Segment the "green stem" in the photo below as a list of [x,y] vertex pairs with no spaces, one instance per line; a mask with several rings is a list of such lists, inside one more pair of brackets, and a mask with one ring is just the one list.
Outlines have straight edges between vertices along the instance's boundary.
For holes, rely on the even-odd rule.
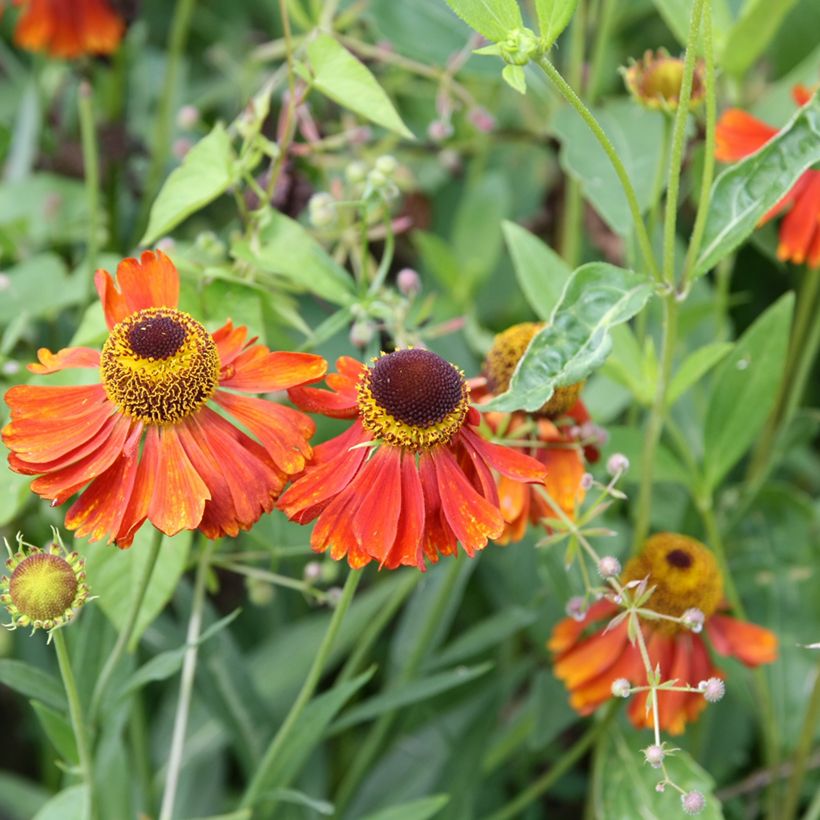
[[[669,114],[663,113],[663,131],[661,151],[653,184],[652,203],[648,218],[648,229],[651,237],[655,238],[663,187],[670,156],[672,129],[672,121]],[[645,316],[646,312],[644,310],[640,315]]]
[[790,778],[781,816],[781,820],[791,820],[796,816],[799,803],[802,783],[806,772],[807,762],[812,746],[816,725],[820,716],[820,664],[817,665],[813,689],[806,711],[800,736],[794,754],[793,772]]
[[93,89],[89,82],[83,81],[80,85],[78,95],[79,118],[81,135],[84,176],[88,211],[86,261],[88,272],[87,298],[82,306],[83,311],[94,295],[94,272],[96,268],[99,249],[99,232],[100,228],[99,213],[99,165],[94,113]]
[[651,243],[643,220],[635,191],[627,172],[614,147],[598,122],[572,88],[544,55],[538,58],[537,63],[558,89],[564,98],[578,113],[590,129],[609,159],[622,186],[634,222],[638,243],[648,269],[656,280],[661,281],[661,276],[652,252]]
[[669,169],[664,226],[663,259],[663,275],[666,282],[673,285],[675,278],[675,234],[678,204],[678,197],[689,107],[696,55],[696,43],[705,0],[695,0],[692,8],[683,73],[672,137],[672,150]]
[[645,429],[644,442],[641,458],[641,470],[633,544],[633,552],[638,552],[649,530],[656,449],[662,430],[666,409],[666,395],[671,376],[677,335],[678,315],[678,307],[674,294],[670,294],[664,299],[663,306],[664,313],[662,331],[661,365],[653,403]]
[[90,719],[91,725],[96,725],[103,697],[106,693],[107,686],[118,662],[131,641],[160,550],[164,534],[160,530],[155,530],[142,574],[140,578],[123,627],[111,652],[108,657],[95,685],[90,708]]
[[199,643],[205,601],[206,585],[211,556],[216,542],[207,539],[200,552],[195,580],[190,614],[186,637],[186,647],[181,675],[179,700],[176,711],[163,795],[159,816],[159,820],[172,820],[177,788],[183,763],[185,739],[198,657]]
[[614,18],[615,4],[612,0],[601,0],[597,12],[593,15],[593,19],[597,18],[598,22],[590,60],[586,92],[587,99],[592,105],[597,100],[604,57],[608,46]]
[[[427,614],[427,618],[418,636],[416,643],[400,673],[386,691],[389,691],[411,680],[417,673],[433,639],[439,628],[453,590],[461,574],[461,562],[453,559],[435,599]],[[388,736],[396,720],[396,711],[384,713],[371,728],[366,738],[360,746],[339,787],[335,800],[336,814],[341,816]]]
[[556,764],[546,771],[511,801],[499,810],[488,816],[485,820],[507,820],[511,818],[521,816],[521,812],[541,796],[569,770],[582,756],[597,738],[602,735],[609,726],[616,714],[619,705],[619,701],[613,700],[609,705],[602,719],[592,725],[576,742],[571,748],[564,753]]
[[[348,575],[340,599],[300,691],[285,719],[272,740],[241,801],[240,808],[247,809],[253,807],[262,795],[271,773],[287,743],[304,709],[311,699],[316,690],[339,629],[351,602],[362,573],[356,570],[351,570]],[[273,811],[270,805],[267,811]]]
[[58,629],[51,633],[68,702],[70,719],[77,749],[82,777],[87,790],[87,816],[93,819],[96,815],[94,795],[93,770],[92,760],[86,727],[76,683],[63,633]]
[[147,174],[140,215],[137,226],[139,233],[137,240],[142,236],[147,225],[149,213],[162,182],[170,150],[174,99],[177,89],[177,80],[181,64],[184,57],[184,50],[196,0],[177,0],[171,25],[162,94],[157,111],[151,149],[151,157]]
[[704,150],[704,160],[698,204],[695,221],[690,240],[680,286],[680,291],[685,294],[691,274],[701,243],[705,226],[715,165],[716,96],[711,1],[704,8],[702,20],[702,32],[705,57],[705,84],[706,132]]

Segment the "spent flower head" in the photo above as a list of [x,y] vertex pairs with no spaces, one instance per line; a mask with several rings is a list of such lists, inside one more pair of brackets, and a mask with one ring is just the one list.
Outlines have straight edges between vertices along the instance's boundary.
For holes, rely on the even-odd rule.
[[716,677],[712,677],[703,681],[698,684],[698,690],[702,693],[705,700],[711,703],[715,703],[721,700],[725,693],[725,685],[722,679]]
[[645,761],[651,766],[656,769],[662,766],[665,756],[665,752],[662,746],[658,744],[652,744],[643,750]]
[[25,542],[21,533],[17,537],[17,549],[14,553],[4,538],[9,557],[5,564],[10,573],[0,578],[0,601],[10,614],[11,622],[5,626],[10,630],[31,626],[33,630],[44,629],[50,632],[65,625],[73,619],[79,609],[89,599],[89,590],[86,580],[84,559],[76,552],[67,550],[58,531],[53,529],[54,539],[47,547],[40,548]]
[[[639,61],[634,61],[627,67],[621,69],[627,89],[636,101],[646,108],[668,112],[675,111],[678,107],[684,72],[684,59],[672,57],[662,48],[655,51],[647,50]],[[705,96],[704,71],[704,64],[702,60],[698,60],[695,65],[689,104],[690,111],[701,104]]]
[[705,807],[706,802],[703,794],[697,791],[689,791],[681,796],[681,802],[684,812],[689,815],[696,815],[701,813]]

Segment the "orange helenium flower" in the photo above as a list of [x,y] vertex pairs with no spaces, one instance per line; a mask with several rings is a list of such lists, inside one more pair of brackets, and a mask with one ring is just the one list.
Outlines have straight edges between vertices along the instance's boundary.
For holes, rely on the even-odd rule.
[[[211,538],[234,534],[253,525],[263,513],[271,511],[289,476],[301,472],[312,451],[307,442],[314,431],[313,422],[299,411],[244,394],[281,390],[321,379],[327,364],[319,355],[273,351],[247,337],[247,328],[228,323],[212,334],[189,315],[178,310],[179,275],[171,260],[161,252],[144,252],[141,261],[126,259],[118,265],[116,286],[108,271],[98,270],[95,279],[110,334],[101,351],[82,347],[37,351],[40,363],[28,366],[33,373],[49,374],[70,368],[98,368],[101,384],[74,386],[17,385],[5,393],[12,419],[2,432],[13,471],[36,476],[31,490],[57,505],[86,488],[67,513],[66,526],[92,541],[104,538],[126,548],[146,519],[169,536],[185,529],[198,529]],[[255,439],[207,405],[210,401],[241,424]]]
[[[797,264],[805,263],[812,268],[820,267],[820,170],[811,169],[804,172],[790,190],[761,220],[761,225],[788,210],[781,224],[777,254],[779,259]],[[733,162],[742,159],[758,150],[777,134],[778,130],[739,109],[729,109],[721,117],[716,128],[716,158],[725,162]],[[793,89],[793,96],[798,105],[804,105],[811,98],[811,92],[806,87],[799,85]]]
[[[23,7],[14,35],[15,44],[30,51],[49,53],[52,57],[73,58],[93,54],[97,55],[110,54],[116,50],[124,33],[126,23],[107,0],[13,0],[14,4]],[[0,13],[4,3],[0,0]]]
[[[521,450],[543,463],[547,476],[541,484],[566,515],[573,517],[585,494],[581,483],[585,470],[585,455],[591,461],[597,460],[598,454],[594,447],[583,447],[579,440],[580,426],[589,423],[590,417],[579,396],[582,383],[557,389],[546,405],[537,413],[516,412],[511,414],[491,412],[485,414],[486,421],[494,431],[503,430],[506,438],[526,437],[543,444]],[[500,508],[505,521],[504,533],[496,540],[502,545],[523,539],[528,523],[539,524],[545,520],[558,518],[558,514],[536,485],[525,485],[500,474],[498,481]],[[506,391],[515,368],[533,337],[544,325],[539,323],[522,323],[513,326],[496,336],[483,367],[485,379],[475,381],[478,401]]]
[[315,552],[329,549],[334,560],[346,556],[351,567],[361,567],[374,559],[390,569],[406,564],[424,570],[425,558],[436,563],[440,555],[456,554],[458,541],[469,556],[503,533],[504,524],[491,467],[517,481],[539,481],[545,472],[541,464],[527,456],[484,440],[476,431],[481,417],[476,409],[469,406],[469,388],[459,370],[434,353],[423,349],[402,349],[375,359],[369,367],[346,356],[337,361],[338,372],[326,377],[332,392],[307,387],[290,390],[291,399],[303,409],[355,421],[345,433],[316,447],[313,461],[281,498],[278,506],[300,524],[318,519],[310,541]]
[[[723,581],[713,553],[693,538],[671,533],[660,533],[648,538],[642,553],[627,564],[622,581],[648,578],[648,585],[656,588],[645,607],[661,614],[679,618],[690,608],[700,609],[705,617],[704,630],[714,650],[720,655],[736,657],[749,667],[772,662],[777,658],[777,638],[770,630],[722,614]],[[625,678],[634,686],[647,686],[646,672],[637,646],[629,644],[626,620],[606,629],[606,622],[622,610],[608,599],[593,604],[582,620],[564,619],[555,627],[548,645],[555,654],[555,674],[569,688],[571,705],[582,715],[589,714],[612,696],[611,686],[616,679]],[[663,680],[676,680],[678,685],[694,685],[721,674],[713,665],[703,637],[676,622],[667,620],[641,620],[652,668],[659,665]],[[694,720],[706,705],[704,697],[696,692],[658,691],[660,729],[673,734],[681,734],[687,722]],[[652,712],[646,708],[648,692],[636,693],[630,704],[629,717],[637,728],[654,726]]]

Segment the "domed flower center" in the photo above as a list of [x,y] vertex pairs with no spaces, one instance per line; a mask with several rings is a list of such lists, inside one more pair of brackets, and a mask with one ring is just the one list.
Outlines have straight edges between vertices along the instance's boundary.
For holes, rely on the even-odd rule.
[[[509,388],[511,379],[520,360],[526,351],[534,336],[545,327],[545,323],[520,323],[509,328],[496,336],[484,363],[483,372],[487,379],[490,390],[496,395],[506,392]],[[538,410],[537,414],[553,419],[557,418],[567,413],[577,401],[584,383],[580,382],[574,384],[557,387],[548,401]]]
[[150,424],[167,424],[177,422],[197,411],[211,396],[217,387],[220,365],[217,349],[212,338],[202,325],[187,314],[170,308],[149,308],[134,313],[115,326],[105,344],[101,356],[101,376],[108,396],[126,415]]
[[[656,588],[645,606],[649,609],[673,617],[681,617],[687,609],[694,608],[700,609],[707,618],[715,612],[723,597],[723,582],[721,573],[713,553],[702,543],[686,536],[672,533],[658,533],[647,540],[642,552],[628,562],[623,575],[626,582],[648,577],[648,585]],[[684,628],[670,621],[652,621],[653,627],[668,632],[675,632]]]
[[417,451],[449,442],[462,426],[467,413],[469,392],[462,373],[455,367],[434,353],[421,349],[407,349],[384,355],[374,361],[372,366],[364,370],[358,385],[358,406],[363,425],[377,438],[389,444]]
[[57,555],[39,552],[28,556],[17,565],[11,576],[9,587],[10,600],[21,614],[28,617],[32,622],[46,622],[60,618],[73,603],[78,587],[78,580],[72,567],[65,559]]

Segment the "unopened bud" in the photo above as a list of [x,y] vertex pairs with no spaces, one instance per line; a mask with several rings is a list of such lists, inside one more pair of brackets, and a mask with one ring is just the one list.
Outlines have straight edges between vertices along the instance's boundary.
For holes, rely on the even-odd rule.
[[469,113],[469,120],[476,129],[482,132],[487,133],[492,132],[496,126],[496,120],[485,108],[473,108]]
[[374,334],[374,327],[368,320],[357,320],[351,327],[349,339],[352,345],[358,348],[364,348],[372,341]]
[[614,697],[625,698],[629,697],[631,690],[631,683],[625,678],[618,678],[611,683],[611,692]]
[[618,576],[621,571],[621,565],[617,558],[610,556],[604,556],[599,560],[597,568],[599,574],[602,579],[606,579]]
[[350,163],[349,163],[345,170],[345,176],[348,182],[352,184],[358,184],[363,183],[367,175],[367,165],[361,161],[355,161]]
[[253,605],[261,607],[270,604],[274,599],[276,590],[272,584],[257,578],[249,577],[245,579],[245,584],[249,600]]
[[306,582],[310,583],[314,583],[320,580],[322,576],[322,564],[317,561],[310,561],[305,566],[303,572],[303,577]]
[[693,632],[700,633],[703,627],[705,619],[704,613],[699,608],[690,608],[685,611],[681,617],[682,624]]
[[378,157],[375,163],[375,169],[379,171],[383,174],[388,177],[392,176],[396,171],[398,167],[398,161],[391,155],[383,155]]
[[421,291],[421,280],[419,275],[413,268],[404,268],[399,271],[396,281],[399,291],[404,295],[410,297],[415,295]]
[[186,105],[181,107],[177,113],[177,125],[180,129],[189,130],[196,126],[199,121],[200,115],[199,109],[192,105]]
[[155,245],[155,248],[164,252],[164,253],[169,254],[173,252],[176,246],[175,240],[171,237],[166,236],[158,240]]
[[703,695],[704,699],[711,703],[715,703],[721,700],[725,693],[725,686],[724,681],[716,677],[712,677],[707,680],[699,682],[698,689]]
[[442,142],[451,136],[453,132],[453,128],[450,123],[442,120],[434,120],[428,124],[427,133],[430,140],[434,142]]
[[582,475],[580,482],[580,487],[585,491],[589,491],[592,487],[594,483],[594,476],[590,473],[587,472]]
[[335,201],[331,194],[324,192],[313,194],[308,203],[308,210],[310,222],[313,226],[318,228],[327,227],[333,224],[336,220],[337,215]]
[[664,749],[660,745],[654,744],[643,750],[645,761],[651,766],[656,769],[662,766],[665,755]]
[[343,594],[341,587],[332,587],[326,591],[326,603],[332,608],[336,608],[340,602]]
[[586,603],[584,598],[580,596],[573,596],[568,601],[565,608],[566,614],[574,620],[579,621],[579,622],[584,620],[586,613]]
[[607,460],[607,471],[610,475],[615,476],[622,474],[629,469],[630,463],[627,457],[621,453],[615,453]]
[[684,812],[689,815],[696,815],[701,813],[705,807],[706,803],[703,794],[697,791],[691,791],[681,796],[681,802]]
[[449,148],[440,151],[438,155],[438,160],[440,165],[451,174],[456,174],[460,173],[463,167],[462,158],[458,151]]

